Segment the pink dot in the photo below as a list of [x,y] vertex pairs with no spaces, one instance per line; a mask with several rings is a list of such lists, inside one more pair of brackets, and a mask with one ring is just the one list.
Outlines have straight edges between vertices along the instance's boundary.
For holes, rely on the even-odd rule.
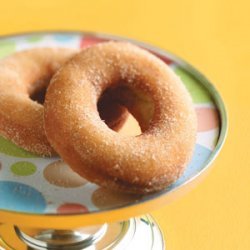
[[108,39],[99,38],[91,36],[89,36],[85,37],[87,36],[83,37],[80,44],[80,48],[84,48],[95,44],[108,41]]
[[[96,44],[109,41],[111,39],[100,38],[92,36],[84,36],[81,41],[80,44],[80,48],[83,48]],[[151,53],[158,57],[160,59],[167,64],[170,64],[174,62],[169,58],[164,55],[164,56],[161,55],[149,49],[145,49],[147,50]],[[146,48],[141,47],[144,49]]]
[[201,132],[202,132],[218,128],[219,126],[219,117],[218,110],[214,108],[208,107],[199,107],[201,108],[196,108],[196,112],[198,121],[198,131]]
[[164,55],[164,56],[157,53],[151,50],[148,50],[148,51],[156,56],[160,59],[165,63],[169,65],[170,64],[174,62],[171,60],[171,59]]
[[86,206],[80,204],[74,203],[66,203],[61,205],[57,208],[57,212],[60,214],[66,214],[83,213],[88,213],[88,210]]

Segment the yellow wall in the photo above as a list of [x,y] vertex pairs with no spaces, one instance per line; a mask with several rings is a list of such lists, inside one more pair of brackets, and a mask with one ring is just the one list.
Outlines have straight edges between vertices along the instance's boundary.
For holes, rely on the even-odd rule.
[[167,241],[168,249],[179,250],[245,250],[250,249],[250,148],[249,132],[250,128],[250,30],[250,20],[249,16],[250,4],[249,0],[208,0],[171,1],[163,0],[78,0],[65,0],[57,1],[45,0],[39,1],[15,0],[0,0],[0,34],[8,34],[27,31],[56,29],[97,31],[125,36],[148,42],[169,50],[184,58],[199,69],[214,82],[224,98],[229,112],[230,124],[229,134],[224,148],[215,163],[213,169],[207,179],[197,188],[181,199],[152,213],[162,226]]

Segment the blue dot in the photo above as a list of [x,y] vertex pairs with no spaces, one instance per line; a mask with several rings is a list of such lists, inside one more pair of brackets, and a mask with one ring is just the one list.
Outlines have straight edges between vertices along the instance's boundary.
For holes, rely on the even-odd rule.
[[38,191],[32,187],[21,183],[8,181],[0,181],[0,209],[9,210],[20,212],[31,213],[43,213],[46,207],[46,202],[42,194]]
[[209,158],[212,152],[211,150],[205,147],[198,144],[196,144],[192,159],[188,166],[187,167],[184,173],[174,184],[170,186],[170,190],[171,189],[178,186],[182,184],[193,177],[205,168],[207,164],[206,163],[206,162]]
[[56,41],[63,42],[67,42],[73,39],[73,36],[72,35],[62,34],[57,34],[59,35],[54,35],[53,37]]

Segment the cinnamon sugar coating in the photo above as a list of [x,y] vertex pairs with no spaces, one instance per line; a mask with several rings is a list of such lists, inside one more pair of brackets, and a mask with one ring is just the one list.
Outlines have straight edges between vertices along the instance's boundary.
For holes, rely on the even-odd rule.
[[[180,177],[191,158],[196,138],[196,117],[190,96],[181,81],[167,65],[150,53],[131,44],[122,42],[106,42],[86,49],[78,54],[61,68],[54,76],[48,89],[45,102],[45,128],[48,139],[52,145],[61,156],[71,167],[76,172],[90,181],[111,189],[131,193],[150,193],[163,189]],[[121,135],[113,131],[103,122],[98,113],[97,104],[103,93],[107,93],[114,100],[127,108],[132,115],[136,118],[142,130],[142,134],[134,137]]]
[[[48,156],[55,154],[55,152],[48,141],[44,131],[43,113],[44,111],[43,105],[31,99],[31,96],[47,86],[52,75],[68,60],[79,51],[73,49],[55,48],[36,48],[14,53],[0,61],[0,134],[13,142],[17,145],[29,151],[39,155]],[[118,105],[117,109],[115,114],[110,114],[110,111],[103,113],[104,119],[108,116],[111,124],[115,129],[119,129],[125,121],[127,112]],[[104,99],[100,105],[100,107],[108,105]],[[109,104],[115,106],[114,104]]]

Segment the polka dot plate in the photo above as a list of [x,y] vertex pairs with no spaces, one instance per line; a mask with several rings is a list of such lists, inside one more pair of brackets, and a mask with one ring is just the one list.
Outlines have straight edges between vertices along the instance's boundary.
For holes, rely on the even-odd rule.
[[[42,158],[32,154],[18,147],[4,138],[0,136],[0,210],[31,214],[84,214],[119,208],[138,204],[152,200],[161,196],[165,196],[169,193],[185,184],[201,173],[211,162],[215,157],[221,147],[225,137],[226,131],[226,115],[223,103],[218,93],[205,77],[188,64],[169,53],[145,44],[135,41],[131,41],[148,50],[157,56],[170,66],[177,75],[179,75],[192,97],[194,106],[198,117],[198,129],[197,140],[192,160],[188,166],[183,176],[167,189],[153,195],[141,196],[123,195],[107,190],[89,182],[75,174],[60,158]],[[14,52],[34,47],[59,47],[82,48],[97,43],[109,40],[129,40],[106,35],[85,33],[81,32],[53,32],[49,33],[34,33],[5,37],[0,38],[0,59]]]

